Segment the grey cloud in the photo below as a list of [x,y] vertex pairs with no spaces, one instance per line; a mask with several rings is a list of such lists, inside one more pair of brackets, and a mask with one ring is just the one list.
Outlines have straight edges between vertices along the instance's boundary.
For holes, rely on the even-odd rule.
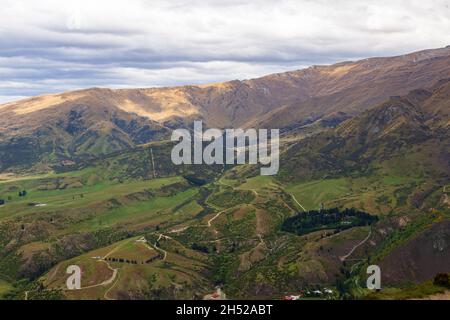
[[0,101],[10,98],[96,86],[111,87],[134,87],[179,85],[249,78],[271,73],[295,69],[314,64],[332,63],[343,60],[352,60],[364,57],[399,54],[421,49],[444,46],[450,44],[450,8],[445,0],[418,1],[390,0],[372,1],[368,0],[314,1],[303,0],[261,1],[203,1],[195,0],[149,1],[133,0],[121,1],[91,0],[69,1],[45,0],[0,0],[2,5],[0,35]]

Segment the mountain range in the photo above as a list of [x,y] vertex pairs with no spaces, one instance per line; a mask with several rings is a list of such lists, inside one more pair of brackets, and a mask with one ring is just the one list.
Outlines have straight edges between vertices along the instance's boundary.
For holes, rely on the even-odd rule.
[[[0,295],[9,299],[193,299],[216,297],[278,299],[287,294],[327,298],[405,299],[448,294],[449,285],[436,284],[437,274],[450,273],[450,47],[422,51],[400,56],[373,58],[270,75],[256,79],[202,85],[143,89],[109,89],[95,88],[41,96],[0,105],[0,290]],[[204,120],[205,127],[281,129],[280,172],[274,177],[260,176],[257,165],[174,166],[170,159],[172,129],[191,128],[194,120]],[[375,264],[382,268],[382,292],[372,292],[364,287],[367,266]],[[67,265],[79,265],[83,271],[82,290],[69,291],[65,287]]]
[[[323,126],[334,126],[387,100],[392,96],[405,95],[416,89],[427,89],[450,76],[450,47],[440,49],[428,50],[401,56],[385,58],[371,58],[353,62],[345,62],[327,66],[314,66],[301,70],[271,75],[256,79],[197,86],[187,86],[168,88],[134,89],[119,89],[115,90],[95,88],[59,94],[41,96],[6,104],[0,106],[0,169],[40,162],[53,164],[63,160],[100,155],[122,150],[155,140],[166,139],[173,128],[190,126],[193,120],[202,119],[207,126],[220,128],[235,127],[278,128],[282,130],[295,130],[318,122]],[[448,118],[448,109],[443,100],[428,106],[430,116]]]

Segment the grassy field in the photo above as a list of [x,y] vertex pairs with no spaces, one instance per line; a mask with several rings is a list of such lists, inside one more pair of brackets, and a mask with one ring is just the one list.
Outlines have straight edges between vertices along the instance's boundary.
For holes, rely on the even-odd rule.
[[[121,196],[146,189],[155,189],[182,181],[182,177],[173,177],[142,181],[136,181],[120,183],[102,181],[93,185],[77,185],[71,188],[69,183],[65,188],[59,188],[52,190],[43,190],[42,188],[55,181],[54,179],[46,179],[39,178],[28,180],[23,180],[4,183],[0,185],[0,191],[1,197],[7,201],[5,205],[0,208],[0,220],[20,216],[42,212],[65,210],[84,207],[110,199],[116,196]],[[19,197],[18,192],[25,189],[28,194],[24,197]],[[67,183],[75,181],[65,177]],[[75,180],[79,183],[80,179]],[[44,206],[35,206],[40,204]]]
[[264,188],[267,188],[272,182],[273,184],[273,178],[270,176],[258,176],[250,178],[249,178],[245,180],[246,181],[237,187],[242,190],[260,190]]
[[[198,192],[194,189],[190,189],[183,192],[177,193],[176,195],[167,197],[158,197],[145,201],[141,201],[131,205],[121,206],[107,211],[98,215],[93,219],[81,224],[74,224],[71,228],[78,230],[94,230],[102,227],[115,225],[119,223],[138,224],[143,222],[160,221],[172,220],[176,216],[169,210],[191,198]],[[190,213],[189,209],[184,211]]]
[[432,296],[443,294],[449,289],[442,287],[434,285],[432,281],[428,281],[421,284],[416,285],[412,285],[400,287],[388,287],[378,292],[369,292],[369,290],[366,290],[366,294],[364,297],[365,299],[384,300],[396,300],[419,299],[425,299]]
[[331,202],[350,194],[351,185],[344,177],[339,179],[335,179],[321,180],[290,185],[285,189],[290,193],[293,194],[298,201],[308,210],[318,209],[321,203],[328,204]]
[[12,287],[9,283],[5,281],[0,279],[0,300],[4,295],[5,293],[9,292],[12,288]]
[[[86,232],[98,230],[125,223],[129,225],[139,225],[143,223],[154,225],[176,219],[181,220],[194,216],[203,209],[194,199],[199,190],[187,186],[177,190],[176,185],[186,181],[180,176],[142,181],[127,181],[122,183],[107,181],[101,181],[91,185],[86,184],[76,188],[67,187],[62,189],[42,190],[42,184],[54,183],[55,179],[69,180],[73,173],[63,177],[43,178],[36,177],[32,179],[6,182],[0,185],[0,194],[2,198],[7,199],[7,203],[0,207],[0,220],[22,219],[32,221],[39,216],[46,217],[45,221],[53,217],[58,221],[62,221],[63,225],[56,230],[56,234],[63,234],[82,231]],[[24,197],[18,196],[19,190],[26,190],[28,194]],[[161,188],[169,188],[167,194],[159,194]],[[173,184],[175,188],[171,190]]]
[[287,192],[295,196],[298,201],[308,210],[318,210],[323,203],[325,207],[353,207],[376,214],[386,214],[405,205],[415,188],[423,181],[410,177],[382,175],[380,176],[361,177],[355,178],[345,177],[333,179],[326,179],[309,181],[300,183],[290,184],[285,188]]

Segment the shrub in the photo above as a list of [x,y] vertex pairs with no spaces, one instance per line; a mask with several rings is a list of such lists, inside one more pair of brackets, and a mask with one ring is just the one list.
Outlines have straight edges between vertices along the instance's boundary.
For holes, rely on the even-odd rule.
[[450,288],[450,278],[449,274],[445,273],[438,273],[435,277],[433,282],[434,284],[434,285]]

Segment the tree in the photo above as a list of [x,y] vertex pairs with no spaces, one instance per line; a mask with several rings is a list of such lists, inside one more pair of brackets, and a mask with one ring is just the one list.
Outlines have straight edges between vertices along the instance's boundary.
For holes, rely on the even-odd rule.
[[196,243],[193,243],[191,247],[194,250],[199,251],[205,253],[209,253],[209,251],[208,247],[200,245]]
[[450,288],[450,278],[449,274],[443,273],[438,273],[435,277],[433,282],[434,284],[435,285]]

